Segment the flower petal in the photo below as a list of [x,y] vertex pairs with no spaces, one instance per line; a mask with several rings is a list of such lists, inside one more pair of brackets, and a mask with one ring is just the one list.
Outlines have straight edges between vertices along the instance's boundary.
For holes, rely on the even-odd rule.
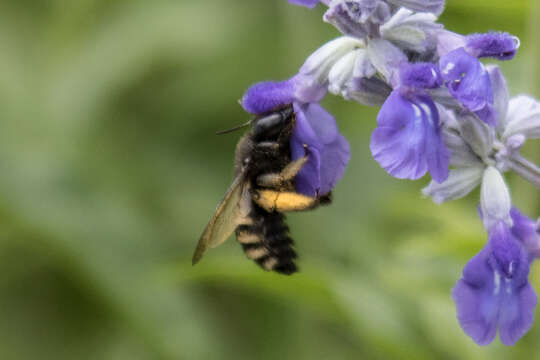
[[295,89],[294,82],[290,80],[278,82],[271,81],[262,82],[252,85],[245,93],[241,101],[242,106],[248,113],[257,114],[261,114],[266,113],[286,104],[291,104],[294,99],[294,91]]
[[397,73],[401,64],[407,62],[407,57],[400,49],[384,39],[378,39],[376,38],[369,41],[367,49],[369,59],[378,72],[382,74],[388,83],[393,84],[398,80],[394,78],[397,74]]
[[486,345],[492,342],[496,335],[497,328],[496,319],[493,314],[494,310],[489,307],[490,299],[489,294],[494,287],[493,280],[494,274],[488,263],[488,258],[489,254],[488,250],[484,249],[469,261],[463,271],[463,275],[452,291],[452,297],[456,305],[457,315],[458,320],[464,332],[470,337],[479,345]]
[[477,59],[466,52],[464,48],[460,48],[441,57],[439,64],[444,81],[453,97],[460,101],[464,107],[473,112],[485,122],[494,127],[496,120],[493,106],[494,98],[489,75],[485,68]]
[[383,24],[380,28],[381,36],[401,48],[422,53],[431,48],[435,49],[437,44],[437,38],[431,34],[437,29],[441,29],[442,25],[436,23],[437,17],[430,13],[416,13],[404,8],[400,8],[392,17],[389,21]]
[[338,0],[330,2],[329,8],[323,16],[323,20],[333,25],[345,35],[353,36],[359,38],[364,38],[371,34],[374,29],[376,29],[375,25],[384,23],[390,18],[391,12],[390,6],[383,1],[375,0],[366,0],[348,1]]
[[385,82],[376,77],[372,77],[370,78],[354,78],[352,82],[350,83],[345,95],[346,99],[351,99],[368,106],[381,106],[392,92],[392,88]]
[[520,95],[510,99],[507,120],[507,124],[503,134],[504,139],[516,134],[522,134],[527,138],[540,138],[540,103],[533,98],[527,95]]
[[458,320],[464,331],[479,345],[487,345],[493,340],[499,327],[501,340],[506,345],[512,345],[529,330],[533,322],[534,310],[537,301],[535,293],[528,281],[529,266],[526,252],[523,248],[511,234],[506,224],[499,222],[492,227],[489,232],[489,242],[484,249],[467,264],[464,270],[462,279],[458,281],[452,292],[453,298],[456,304]]
[[328,75],[329,83],[328,90],[332,93],[336,95],[340,94],[344,91],[345,85],[347,82],[351,81],[356,61],[360,51],[365,51],[359,49],[358,50],[352,51],[348,53],[339,60],[336,63],[331,69]]
[[318,83],[325,84],[328,79],[328,73],[337,61],[346,54],[356,48],[360,48],[364,47],[364,43],[360,40],[347,36],[343,36],[330,41],[322,46],[309,56],[300,69],[298,73],[313,77]]
[[318,104],[312,104],[302,105],[294,104],[296,115],[296,125],[291,138],[291,144],[292,160],[305,156],[307,147],[308,162],[295,178],[295,185],[298,192],[309,196],[326,195],[343,175],[350,156],[349,144],[339,132],[334,117]]
[[536,223],[531,219],[521,213],[518,209],[514,207],[511,210],[510,214],[513,221],[513,225],[511,229],[513,235],[519,240],[520,240],[530,254],[535,257],[540,257],[540,233]]
[[482,167],[469,167],[465,168],[458,168],[450,170],[448,178],[440,184],[432,180],[429,185],[422,190],[423,195],[431,197],[435,203],[439,204],[447,201],[461,198],[467,195],[479,185],[482,179],[483,169]]
[[412,64],[406,63],[400,68],[400,77],[401,85],[419,88],[428,89],[439,88],[442,84],[442,79],[438,67],[431,63],[416,63]]
[[502,175],[495,167],[490,166],[485,169],[482,181],[480,197],[484,224],[486,229],[490,229],[492,225],[502,221],[511,227],[512,221],[510,217],[511,202],[510,193]]
[[399,90],[394,90],[382,107],[377,118],[378,126],[372,134],[370,148],[375,159],[388,173],[397,178],[410,179],[417,179],[421,177],[429,170],[434,180],[440,182],[444,181],[448,176],[449,152],[442,140],[437,109],[431,99],[427,96],[417,96],[411,99],[404,97]]
[[517,52],[520,42],[518,38],[507,33],[499,32],[491,32],[487,33],[467,35],[466,40],[466,45],[467,49],[473,56],[480,57],[491,57],[500,60],[509,60],[513,58]]
[[450,166],[463,167],[475,167],[482,166],[483,162],[464,139],[461,134],[460,124],[458,122],[453,112],[440,105],[437,106],[439,112],[440,120],[443,125],[442,134],[444,142],[449,150],[450,152]]
[[388,2],[395,5],[404,7],[417,12],[428,12],[433,13],[437,15],[441,14],[444,8],[445,0],[388,0]]
[[493,128],[482,122],[474,115],[466,112],[463,116],[458,116],[457,122],[459,125],[460,136],[466,141],[469,146],[479,158],[486,159],[493,150],[493,146],[495,135]]
[[506,81],[498,65],[489,65],[485,67],[488,72],[490,79],[494,97],[494,107],[496,116],[497,128],[500,133],[506,127],[507,119],[507,115],[509,103],[509,93]]
[[308,155],[308,161],[302,168],[295,178],[295,186],[297,191],[308,196],[315,196],[320,186],[320,151],[323,146],[319,141],[306,116],[306,111],[309,105],[301,105],[294,103],[293,105],[296,117],[295,127],[291,136],[290,142],[291,150],[291,157],[293,161]]
[[441,57],[453,51],[466,45],[466,37],[460,34],[459,34],[443,29],[436,31],[437,45],[437,54]]

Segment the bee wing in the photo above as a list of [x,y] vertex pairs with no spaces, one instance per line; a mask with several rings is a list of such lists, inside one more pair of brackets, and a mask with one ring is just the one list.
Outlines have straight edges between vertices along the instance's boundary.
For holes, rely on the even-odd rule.
[[200,260],[207,249],[215,247],[219,245],[225,241],[237,227],[242,216],[241,201],[242,197],[245,193],[244,189],[245,187],[244,174],[242,173],[237,176],[221,201],[218,205],[215,212],[203,232],[199,240],[192,259],[192,263],[195,264]]

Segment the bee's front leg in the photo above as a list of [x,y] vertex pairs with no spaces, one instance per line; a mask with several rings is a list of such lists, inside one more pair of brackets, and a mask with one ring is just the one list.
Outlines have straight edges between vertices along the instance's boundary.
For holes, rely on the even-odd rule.
[[302,157],[290,163],[279,173],[271,173],[260,175],[256,180],[258,186],[268,188],[281,188],[286,183],[292,181],[307,161],[307,157]]

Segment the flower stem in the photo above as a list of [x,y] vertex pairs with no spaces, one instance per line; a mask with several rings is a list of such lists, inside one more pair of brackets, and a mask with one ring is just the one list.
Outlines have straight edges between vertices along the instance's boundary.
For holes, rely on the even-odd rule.
[[518,154],[509,157],[509,167],[516,173],[521,177],[526,180],[539,189],[540,189],[540,168],[535,164]]

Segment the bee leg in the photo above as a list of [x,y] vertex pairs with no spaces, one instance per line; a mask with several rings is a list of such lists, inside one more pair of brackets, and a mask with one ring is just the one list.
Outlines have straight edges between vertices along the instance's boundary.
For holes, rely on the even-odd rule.
[[290,163],[279,173],[272,173],[261,175],[256,179],[257,185],[262,187],[273,188],[279,188],[285,183],[292,180],[298,173],[305,164],[309,158],[305,157],[302,157]]
[[280,212],[299,211],[311,209],[317,206],[319,203],[318,199],[303,195],[298,193],[285,191],[263,190],[256,190],[253,195],[253,200],[261,207],[268,212],[273,212],[275,211]]

